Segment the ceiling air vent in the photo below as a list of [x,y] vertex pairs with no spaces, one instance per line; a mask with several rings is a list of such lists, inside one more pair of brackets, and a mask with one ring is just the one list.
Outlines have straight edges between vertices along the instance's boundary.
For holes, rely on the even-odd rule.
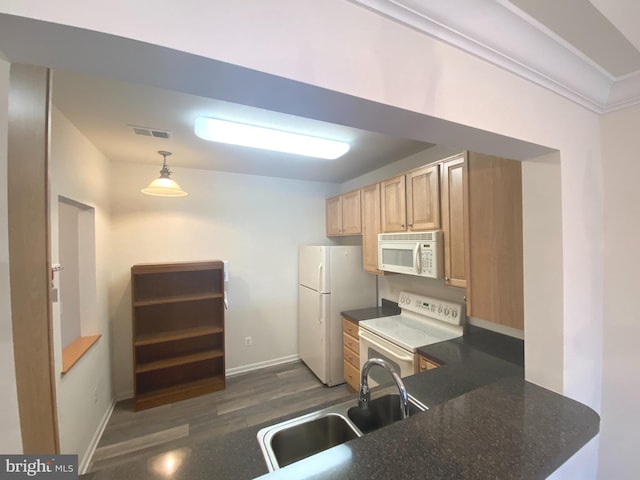
[[146,127],[132,126],[128,126],[133,130],[134,134],[138,135],[158,138],[165,139],[169,139],[171,134],[167,131],[156,129]]

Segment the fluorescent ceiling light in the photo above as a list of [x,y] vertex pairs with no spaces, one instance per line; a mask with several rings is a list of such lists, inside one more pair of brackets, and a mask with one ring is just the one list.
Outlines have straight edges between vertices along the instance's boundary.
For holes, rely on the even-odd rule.
[[198,117],[195,122],[195,134],[199,137],[206,140],[249,147],[327,159],[335,159],[343,155],[350,149],[350,145],[344,142],[326,139],[262,127],[216,119],[204,117]]

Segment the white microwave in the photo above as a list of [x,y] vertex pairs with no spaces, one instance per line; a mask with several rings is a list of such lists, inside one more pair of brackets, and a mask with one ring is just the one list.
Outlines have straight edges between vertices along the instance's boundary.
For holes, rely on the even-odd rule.
[[379,269],[384,271],[414,275],[430,278],[443,278],[443,233],[440,229],[435,231],[420,232],[384,233],[378,235],[378,261]]

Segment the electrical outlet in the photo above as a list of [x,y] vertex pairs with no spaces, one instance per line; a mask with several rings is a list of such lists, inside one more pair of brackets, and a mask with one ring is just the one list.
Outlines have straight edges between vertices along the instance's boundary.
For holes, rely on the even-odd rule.
[[252,344],[252,338],[251,336],[247,336],[246,338],[245,336],[245,346],[251,346]]

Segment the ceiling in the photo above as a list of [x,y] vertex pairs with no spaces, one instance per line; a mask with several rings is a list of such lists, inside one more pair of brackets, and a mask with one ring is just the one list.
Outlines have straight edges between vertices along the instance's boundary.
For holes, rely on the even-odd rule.
[[360,5],[466,51],[470,54],[503,68],[557,93],[597,113],[604,113],[640,103],[640,2],[633,0],[452,0],[445,2],[429,2],[422,0],[349,0],[355,4]]
[[626,22],[620,21],[634,16],[626,17],[624,11],[635,6],[636,14],[640,15],[637,0],[628,1],[610,0],[564,0],[560,1],[538,0],[511,0],[511,4],[522,10],[523,14],[529,16],[532,22],[539,22],[540,28],[549,30],[550,35],[557,35],[562,41],[566,42],[614,78],[634,73],[640,70],[640,23],[635,23],[631,29]]
[[[400,138],[263,109],[157,88],[56,70],[53,76],[53,103],[106,157],[115,162],[128,162],[153,164],[160,168],[163,158],[156,153],[159,149],[171,151],[173,155],[166,160],[170,167],[183,167],[298,179],[341,183],[432,146],[432,144]],[[211,142],[200,139],[194,133],[194,121],[199,115],[271,127],[278,129],[349,142],[351,148],[347,154],[335,160],[326,160]],[[165,139],[133,134],[133,126],[169,132],[169,138]]]
[[[216,100],[208,95],[189,94],[150,86],[153,82],[128,83],[107,78],[100,74],[92,76],[70,72],[70,56],[53,61],[53,54],[42,47],[21,59],[19,49],[29,47],[29,43],[15,40],[24,23],[8,32],[14,19],[4,18],[0,32],[0,48],[10,60],[39,64],[39,60],[31,58],[42,54],[54,69],[54,104],[93,143],[112,161],[161,165],[157,150],[170,150],[169,167],[194,168],[340,183],[429,147],[429,143],[346,126],[306,118],[303,113],[319,106],[292,106],[288,115],[244,103],[241,95],[230,95],[235,101]],[[348,0],[353,3],[455,46],[557,93],[599,114],[640,103],[640,13],[640,3],[636,0],[451,0],[447,2],[425,2],[421,0]],[[272,126],[347,141],[353,144],[350,152],[338,160],[329,161],[206,142],[193,135],[193,121],[198,114]],[[168,140],[134,135],[131,126],[147,127],[171,132]],[[328,106],[324,106],[324,118],[335,118]],[[172,73],[166,72],[166,84],[170,84]],[[129,65],[132,69],[137,57],[132,56]],[[63,38],[72,38],[67,30]],[[67,43],[66,52],[73,46]]]

